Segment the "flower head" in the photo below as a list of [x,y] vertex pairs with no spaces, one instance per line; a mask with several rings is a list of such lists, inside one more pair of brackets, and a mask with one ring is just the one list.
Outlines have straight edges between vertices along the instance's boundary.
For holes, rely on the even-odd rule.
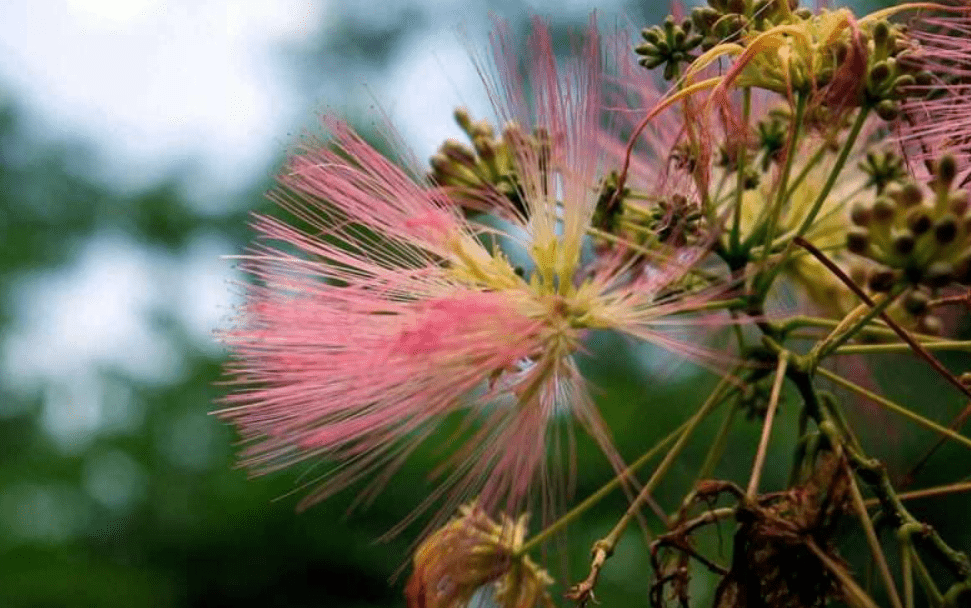
[[[261,472],[313,457],[324,457],[341,463],[305,502],[317,500],[366,477],[376,492],[412,451],[449,417],[465,416],[449,459],[432,474],[441,482],[422,506],[436,505],[446,513],[474,495],[484,510],[520,511],[537,487],[545,497],[559,495],[550,487],[560,421],[575,421],[588,430],[616,467],[622,466],[574,360],[588,331],[603,328],[672,345],[653,325],[692,304],[692,299],[662,295],[690,266],[690,260],[654,264],[651,273],[633,272],[628,259],[616,254],[592,264],[582,252],[606,169],[600,140],[602,72],[598,38],[592,28],[582,56],[566,69],[556,65],[548,30],[537,22],[531,44],[531,62],[525,75],[518,73],[507,32],[500,27],[495,39],[501,78],[488,81],[499,115],[508,121],[504,133],[518,206],[500,189],[465,190],[511,227],[503,230],[467,219],[447,188],[431,188],[415,181],[338,121],[324,120],[333,137],[326,144],[312,140],[293,156],[273,197],[294,219],[256,218],[255,229],[270,242],[244,257],[243,267],[256,279],[232,329],[223,335],[236,357],[230,368],[236,392],[226,397],[220,415],[236,423],[250,443],[243,460]],[[525,269],[513,267],[514,252],[528,259]]]
[[500,608],[532,608],[552,606],[552,601],[546,589],[553,581],[549,575],[526,555],[517,554],[526,536],[528,519],[525,515],[514,519],[503,514],[496,522],[474,503],[460,507],[459,515],[434,532],[419,545],[414,557],[414,571],[407,584],[406,593],[409,608],[459,608],[467,606],[477,592],[486,591]]

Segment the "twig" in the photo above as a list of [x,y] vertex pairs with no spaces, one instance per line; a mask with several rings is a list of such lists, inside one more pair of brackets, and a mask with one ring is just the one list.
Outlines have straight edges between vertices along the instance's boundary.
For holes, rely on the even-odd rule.
[[600,572],[607,558],[611,556],[620,538],[631,521],[683,449],[692,433],[702,421],[724,398],[726,389],[731,385],[734,372],[723,377],[705,402],[698,411],[689,421],[677,441],[668,452],[627,510],[607,536],[595,542],[592,549],[593,556],[589,573],[586,579],[571,588],[566,597],[577,602],[578,606],[585,606],[593,597],[593,591],[598,581]]
[[746,494],[750,499],[754,499],[758,492],[758,488],[765,460],[768,444],[780,396],[782,383],[784,379],[789,360],[788,350],[779,355],[776,374],[772,388],[765,421],[763,427],[761,436]]
[[[846,470],[851,499],[863,527],[868,544],[887,591],[891,604],[896,608],[903,608],[896,586],[876,533],[867,513],[863,498],[845,457],[840,456],[843,465]],[[834,438],[838,442],[838,437]]]
[[905,417],[919,425],[971,448],[971,439],[938,424],[916,413],[854,383],[824,368],[818,368],[815,372],[843,387],[869,399],[882,407]]

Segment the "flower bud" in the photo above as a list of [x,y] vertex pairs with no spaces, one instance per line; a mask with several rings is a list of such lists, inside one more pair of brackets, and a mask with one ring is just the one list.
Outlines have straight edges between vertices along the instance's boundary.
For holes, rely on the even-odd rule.
[[879,49],[884,48],[887,44],[890,34],[889,24],[885,21],[882,20],[877,22],[873,28],[872,35],[875,47]]
[[879,84],[889,78],[891,71],[886,61],[879,61],[870,69],[869,76],[870,80],[875,84]]
[[923,199],[923,193],[920,187],[915,182],[907,182],[892,195],[897,203],[903,207],[912,207],[921,203]]
[[949,188],[955,177],[957,172],[957,167],[955,158],[948,154],[941,157],[938,162],[935,170],[936,182],[940,185]]
[[899,107],[897,103],[888,99],[884,99],[876,104],[875,109],[876,114],[882,119],[889,122],[895,120],[899,115]]
[[963,285],[967,285],[971,284],[971,252],[967,252],[960,257],[958,259],[954,264],[954,275],[955,281]]
[[932,227],[932,221],[926,210],[922,208],[915,208],[908,214],[907,221],[908,228],[916,235],[921,235],[927,232]]
[[893,218],[895,214],[895,209],[893,204],[887,197],[878,197],[874,203],[872,209],[872,215],[873,221],[883,224],[889,223]]
[[952,264],[942,261],[938,261],[931,264],[924,275],[924,282],[932,288],[941,288],[946,286],[953,281],[954,276]]
[[885,268],[874,272],[869,278],[868,285],[873,292],[886,292],[890,290],[896,282],[898,277],[894,271]]
[[476,152],[482,159],[488,162],[495,158],[497,152],[495,143],[490,137],[475,137],[473,142]]
[[950,214],[946,214],[934,224],[934,235],[937,242],[941,245],[946,245],[952,242],[957,237],[958,226],[956,218]]
[[472,121],[471,116],[466,108],[460,107],[455,109],[454,114],[454,118],[457,124],[461,127],[463,131],[469,134],[472,129]]
[[918,331],[923,334],[936,336],[941,334],[943,328],[940,319],[934,316],[926,315],[919,320],[917,326]]
[[441,153],[454,162],[468,166],[474,166],[476,163],[476,159],[473,153],[466,146],[454,139],[448,139],[441,145]]
[[893,248],[896,253],[902,256],[907,256],[912,252],[915,246],[915,236],[909,231],[905,231],[897,236],[893,239]]
[[949,198],[950,209],[958,218],[963,218],[967,212],[969,207],[969,200],[968,191],[964,190],[957,190],[950,193]]
[[847,234],[847,242],[846,246],[849,251],[858,255],[865,255],[866,252],[869,246],[869,232],[865,230],[857,228],[858,229],[851,229]]
[[869,207],[862,203],[858,202],[852,206],[851,213],[850,212],[851,221],[856,225],[864,227],[868,225],[871,219],[871,211]]
[[908,313],[914,316],[919,316],[924,314],[927,310],[929,305],[930,299],[926,292],[919,290],[911,290],[903,300],[903,307]]

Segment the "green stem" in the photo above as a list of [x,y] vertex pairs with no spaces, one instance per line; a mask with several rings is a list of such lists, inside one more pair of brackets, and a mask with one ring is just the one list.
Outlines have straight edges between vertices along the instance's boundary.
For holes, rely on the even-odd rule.
[[800,226],[796,236],[804,236],[811,226],[831,191],[848,158],[865,123],[870,109],[864,105],[858,112],[857,117],[846,139],[834,165],[822,189],[818,195],[809,213]]
[[[942,496],[954,493],[967,492],[971,491],[971,482],[964,481],[945,485],[899,493],[897,496],[899,500],[903,501]],[[866,506],[877,506],[879,502],[875,499],[869,499]]]
[[912,559],[911,561],[913,566],[930,605],[936,608],[942,605],[944,598],[920,557],[917,553],[915,548],[909,538],[903,545],[911,555]]
[[845,318],[828,336],[816,344],[807,356],[813,366],[858,333],[861,329],[865,327],[875,318],[883,313],[896,299],[906,289],[906,285],[901,284],[872,305],[862,304]]
[[736,309],[747,304],[746,298],[734,298],[726,300],[715,300],[692,306],[688,306],[678,309],[675,314],[701,311],[725,309]]
[[789,139],[786,155],[786,161],[777,190],[776,196],[771,208],[771,212],[766,227],[766,231],[760,261],[764,262],[771,251],[776,229],[782,213],[782,207],[789,201],[786,197],[789,179],[794,161],[797,142],[801,133],[802,124],[806,106],[806,95],[799,94],[796,101],[796,107],[793,119],[792,134]]
[[[890,344],[873,344],[842,346],[834,349],[833,354],[843,355],[860,354],[893,353],[905,353],[912,352],[912,347],[906,343],[894,343]],[[971,351],[971,341],[950,341],[942,340],[935,342],[925,342],[921,343],[928,351]]]
[[520,556],[544,542],[599,502],[669,445],[685,430],[690,422],[690,419],[663,438],[624,470],[577,505],[568,512],[524,543],[516,553],[516,557]]
[[734,376],[738,370],[734,371],[723,377],[705,402],[692,418],[687,422],[676,443],[672,446],[621,518],[606,536],[594,543],[590,574],[585,581],[575,586],[569,596],[583,602],[589,597],[599,577],[599,573],[606,559],[611,556],[618,542],[630,523],[677,458],[698,426],[723,400]]
[[727,444],[727,440],[733,421],[739,409],[737,402],[729,410],[717,433],[712,445],[700,470],[696,479],[696,483],[711,477],[715,467],[723,454]]
[[901,570],[903,582],[903,591],[905,608],[914,608],[914,596],[913,573],[912,553],[909,546],[901,543],[900,548]]
[[781,388],[789,362],[789,352],[785,351],[778,357],[775,379],[771,390],[769,402],[765,420],[746,494],[748,498],[754,499],[757,494],[774,420],[781,392]]
[[853,506],[861,522],[872,555],[882,579],[890,601],[894,608],[904,608],[897,591],[896,586],[880,544],[879,539],[867,513],[864,501],[851,469],[844,458],[840,455],[840,459],[845,467],[848,481],[848,485]]
[[805,179],[812,168],[816,166],[825,154],[827,150],[825,146],[821,146],[805,165],[795,179],[791,183],[785,195],[786,200],[791,200],[792,197],[796,189]]
[[[730,246],[733,251],[737,251],[741,241],[740,230],[745,179],[746,157],[746,137],[742,137],[739,146],[736,167],[736,188],[734,202],[734,212],[732,228],[730,239]],[[742,123],[747,130],[751,109],[751,87],[746,87],[743,92],[743,116]]]
[[907,418],[918,425],[958,442],[971,449],[971,439],[967,438],[952,430],[942,426],[907,409],[840,376],[823,368],[816,368],[816,373],[847,389],[867,398],[888,410]]

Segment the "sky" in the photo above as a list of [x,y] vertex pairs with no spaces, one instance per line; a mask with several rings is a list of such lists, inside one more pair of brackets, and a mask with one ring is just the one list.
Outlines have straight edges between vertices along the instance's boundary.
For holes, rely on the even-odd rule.
[[[450,116],[457,105],[468,106],[477,117],[490,113],[467,49],[485,44],[491,24],[486,0],[427,0],[410,13],[397,10],[375,11],[371,0],[168,0],[0,0],[0,98],[9,95],[26,109],[30,135],[43,143],[85,143],[95,157],[88,169],[111,187],[136,191],[175,174],[186,178],[191,203],[216,213],[241,200],[235,194],[265,180],[288,145],[305,129],[314,130],[317,113],[367,110],[378,125],[389,119],[420,160],[431,155],[443,139],[461,135]],[[227,258],[235,245],[213,238],[199,238],[178,255],[152,250],[121,233],[99,233],[63,268],[24,276],[10,295],[15,320],[0,347],[0,372],[18,391],[44,391],[42,420],[49,434],[68,452],[82,450],[99,432],[133,432],[139,424],[135,406],[103,382],[98,370],[117,369],[144,382],[173,383],[185,373],[181,356],[152,321],[162,314],[181,320],[201,350],[219,350],[212,332],[228,323],[239,278]],[[383,73],[315,74],[318,85],[309,95],[287,60],[337,35],[347,20],[367,20],[374,28],[388,27],[404,17],[416,20]],[[530,8],[541,14],[554,10],[582,20],[588,11],[586,2],[536,2]]]

